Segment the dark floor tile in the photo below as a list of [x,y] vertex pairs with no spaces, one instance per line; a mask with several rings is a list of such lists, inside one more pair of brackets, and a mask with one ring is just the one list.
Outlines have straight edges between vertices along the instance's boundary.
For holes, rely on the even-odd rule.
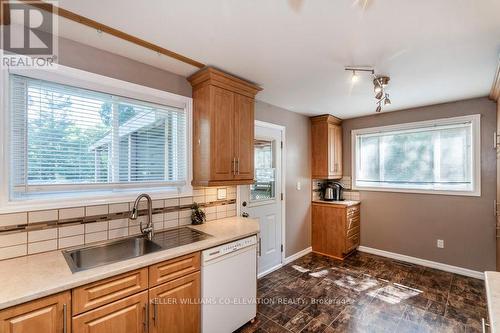
[[262,326],[265,322],[269,320],[268,318],[258,313],[254,321],[253,322],[249,322],[234,332],[239,333],[256,333]]
[[259,329],[261,329],[265,331],[263,332],[272,333],[285,333],[290,332],[282,326],[278,324],[271,320],[267,320]]
[[303,312],[300,312],[290,320],[284,327],[292,332],[300,332],[313,318],[307,314]]
[[258,283],[258,294],[263,303],[258,306],[259,315],[262,319],[262,323],[252,325],[248,324],[239,331],[244,332],[284,332],[288,330],[295,332],[371,332],[479,332],[480,316],[486,313],[484,283],[480,280],[460,276],[450,273],[362,253],[356,253],[341,261],[311,253],[260,279]]
[[402,318],[403,320],[411,322],[416,324],[420,323],[420,322],[423,317],[425,313],[425,310],[411,305],[407,305],[403,313]]
[[403,319],[401,320],[400,320],[397,326],[395,331],[399,333],[422,333],[422,330],[418,323],[417,323]]
[[327,327],[327,325],[316,319],[314,319],[310,321],[301,332],[304,333],[322,333]]

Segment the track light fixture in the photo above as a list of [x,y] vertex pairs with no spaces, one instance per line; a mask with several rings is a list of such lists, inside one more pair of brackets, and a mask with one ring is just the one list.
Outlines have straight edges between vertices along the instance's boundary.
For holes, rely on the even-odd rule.
[[375,97],[377,106],[376,111],[378,113],[382,111],[382,107],[387,105],[391,105],[391,100],[389,99],[389,95],[385,90],[391,78],[387,76],[381,76],[375,75],[375,71],[372,67],[356,66],[346,66],[345,69],[347,71],[351,71],[352,75],[351,79],[352,83],[356,83],[359,79],[359,72],[367,72],[373,76],[373,80]]
[[390,80],[391,79],[387,76],[375,76],[374,80],[373,81],[374,86],[375,98],[377,101],[377,105],[376,112],[378,113],[382,111],[382,106],[389,105],[391,105],[391,101],[389,98],[389,94],[384,91]]

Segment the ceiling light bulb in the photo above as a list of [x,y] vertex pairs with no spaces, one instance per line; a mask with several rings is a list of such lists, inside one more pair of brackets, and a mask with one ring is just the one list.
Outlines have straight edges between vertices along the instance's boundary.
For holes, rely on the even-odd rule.
[[353,71],[352,77],[351,80],[352,78],[352,83],[356,83],[359,79],[359,77],[356,73],[356,71]]
[[374,88],[374,92],[378,94],[379,93],[382,91],[382,87],[380,85],[376,85]]
[[386,94],[385,97],[384,101],[384,105],[391,105],[391,100],[389,98],[389,94]]

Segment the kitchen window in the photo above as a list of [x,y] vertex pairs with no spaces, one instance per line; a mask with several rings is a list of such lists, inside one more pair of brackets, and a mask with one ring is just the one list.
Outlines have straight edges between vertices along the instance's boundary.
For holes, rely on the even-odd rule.
[[459,195],[480,196],[480,115],[459,117],[373,128],[362,129],[352,131],[353,163],[353,189],[366,190]]
[[[9,128],[7,164],[9,168],[9,201],[29,199],[44,199],[80,195],[118,194],[123,195],[130,191],[135,195],[141,190],[170,192],[178,195],[190,189],[189,126],[190,117],[187,109],[177,102],[160,104],[161,99],[151,96],[153,102],[124,96],[124,89],[116,89],[118,93],[83,88],[79,86],[11,73],[8,77],[10,102],[8,110]],[[146,94],[150,88],[141,87]],[[124,82],[107,78],[112,82]]]

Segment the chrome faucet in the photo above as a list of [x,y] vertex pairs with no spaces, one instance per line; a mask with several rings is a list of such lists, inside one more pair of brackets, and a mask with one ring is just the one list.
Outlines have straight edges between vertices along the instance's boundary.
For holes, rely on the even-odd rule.
[[140,223],[140,230],[144,237],[151,241],[154,233],[154,230],[152,220],[152,201],[151,197],[147,194],[143,193],[138,196],[135,201],[132,210],[130,217],[130,219],[135,220],[138,218],[139,206],[139,204],[142,198],[146,198],[147,202],[148,218],[148,222],[145,228],[143,228],[142,224],[142,220]]

